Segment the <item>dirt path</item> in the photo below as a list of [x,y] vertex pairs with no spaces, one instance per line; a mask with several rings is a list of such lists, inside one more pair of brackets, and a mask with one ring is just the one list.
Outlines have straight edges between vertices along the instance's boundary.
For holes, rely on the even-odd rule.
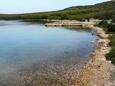
[[110,61],[106,61],[105,54],[109,52],[110,51],[110,47],[108,47],[108,45],[109,41],[107,37],[109,36],[103,32],[105,31],[102,30],[102,28],[96,27],[91,27],[89,28],[93,28],[96,32],[99,37],[98,41],[97,39],[96,42],[96,47],[95,51],[91,54],[90,59],[89,61],[80,73],[78,78],[76,82],[77,82],[76,85],[77,86],[115,86],[115,83],[111,76],[113,71],[115,71],[115,66],[112,65]]

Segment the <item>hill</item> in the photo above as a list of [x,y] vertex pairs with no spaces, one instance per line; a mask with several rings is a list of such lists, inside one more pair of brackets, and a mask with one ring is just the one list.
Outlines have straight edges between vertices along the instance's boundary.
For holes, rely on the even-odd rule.
[[74,19],[79,20],[91,18],[106,19],[110,19],[115,18],[115,2],[113,1],[107,1],[109,2],[105,2],[93,5],[81,6],[76,6],[72,7],[57,11],[49,12],[45,12],[33,13],[17,14],[2,14],[0,15],[0,19],[21,19],[28,20],[26,19],[30,20],[29,19],[31,20],[46,19]]

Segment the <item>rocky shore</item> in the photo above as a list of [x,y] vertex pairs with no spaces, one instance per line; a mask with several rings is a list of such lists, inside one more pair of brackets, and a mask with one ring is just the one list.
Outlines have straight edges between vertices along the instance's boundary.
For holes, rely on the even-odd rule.
[[76,86],[115,86],[115,82],[112,78],[112,75],[115,70],[115,66],[111,64],[111,62],[106,60],[105,54],[106,54],[110,51],[110,47],[108,45],[109,41],[107,33],[106,35],[102,28],[96,27],[95,26],[91,27],[93,26],[89,27],[96,31],[98,37],[100,37],[96,40],[95,45],[96,43],[96,48],[92,53],[90,56],[89,62],[88,62],[80,72],[80,73],[76,82]]
[[78,26],[85,27],[94,26],[96,24],[94,22],[90,22],[84,21],[84,22],[73,20],[52,20],[51,22],[47,23],[45,23],[45,26],[50,27],[59,27],[72,26]]
[[[115,67],[112,63],[111,65],[111,61],[107,61],[105,56],[109,51],[110,53],[110,49],[111,49],[108,45],[110,41],[108,38],[109,35],[104,32],[106,31],[103,31],[103,28],[97,27],[95,26],[96,22],[89,22],[89,23],[77,21],[73,21],[69,20],[65,22],[65,21],[62,20],[60,25],[60,21],[58,21],[51,23],[47,23],[44,25],[49,26],[59,26],[59,25],[62,26],[66,23],[66,26],[70,26],[71,24],[71,26],[76,25],[76,26],[81,25],[83,27],[87,27],[95,31],[97,36],[98,36],[98,38],[94,43],[96,47],[94,51],[91,54],[88,62],[79,73],[78,77],[76,81],[76,85],[74,86],[115,86],[115,79],[114,80],[113,77],[114,72],[115,74]],[[114,77],[115,78],[115,76]]]

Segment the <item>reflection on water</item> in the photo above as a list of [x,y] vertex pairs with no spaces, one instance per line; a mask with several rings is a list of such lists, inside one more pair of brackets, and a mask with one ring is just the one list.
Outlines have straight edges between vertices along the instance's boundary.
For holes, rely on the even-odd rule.
[[1,26],[0,27],[0,77],[0,85],[5,86],[39,86],[67,86],[71,86],[74,82],[77,75],[77,73],[79,69],[85,61],[86,61],[89,54],[93,49],[94,46],[90,42],[96,38],[96,36],[91,34],[90,31],[80,30],[73,30],[61,27],[46,27],[40,24],[31,24],[22,22],[14,21],[0,21],[0,24],[5,24]]

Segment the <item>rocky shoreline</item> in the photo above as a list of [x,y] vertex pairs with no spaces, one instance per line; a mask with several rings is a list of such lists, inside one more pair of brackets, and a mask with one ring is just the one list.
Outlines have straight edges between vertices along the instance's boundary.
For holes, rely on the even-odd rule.
[[[104,32],[103,28],[97,27],[94,25],[97,23],[93,22],[95,23],[89,22],[88,24],[83,22],[77,21],[73,21],[69,20],[65,22],[62,20],[61,22],[64,22],[66,23],[66,26],[70,26],[70,25],[73,26],[73,24],[77,26],[80,24],[82,27],[86,27],[91,29],[95,31],[97,36],[98,36],[98,39],[94,42],[96,47],[94,51],[91,54],[89,58],[88,64],[87,62],[86,64],[80,72],[79,70],[79,74],[78,77],[76,81],[76,85],[74,86],[115,86],[115,80],[112,79],[112,74],[115,73],[115,67],[112,63],[111,65],[111,61],[107,61],[105,55],[110,52],[111,48],[108,45],[110,41],[108,38],[110,36]],[[61,23],[61,25],[60,24],[59,22],[61,21],[56,21],[56,22],[55,24],[55,20],[53,23],[46,23],[46,26],[54,26],[54,27],[56,26],[63,26],[63,23]],[[69,24],[68,23],[69,21]]]
[[94,27],[90,26],[92,27],[88,27],[96,31],[97,36],[100,37],[96,40],[95,45],[96,43],[96,48],[92,53],[90,56],[90,58],[88,62],[80,72],[78,78],[76,82],[76,86],[115,86],[115,83],[113,79],[112,81],[112,74],[115,69],[115,67],[112,63],[111,65],[111,61],[107,61],[105,55],[109,52],[111,48],[108,45],[109,41],[110,42],[108,38],[108,34],[105,34],[105,33],[102,28],[97,27],[93,26]]

